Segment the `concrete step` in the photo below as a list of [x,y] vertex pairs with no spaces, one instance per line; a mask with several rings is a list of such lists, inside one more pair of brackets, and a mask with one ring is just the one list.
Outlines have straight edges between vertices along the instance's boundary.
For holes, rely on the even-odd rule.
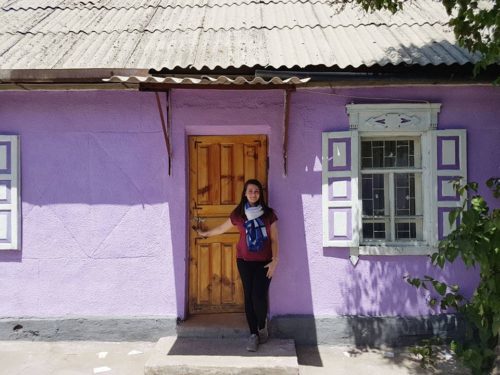
[[196,338],[245,338],[250,334],[246,320],[245,314],[241,313],[227,313],[225,314],[215,314],[193,315],[188,320],[178,323],[177,328],[177,336],[185,338],[191,337]]
[[199,338],[184,338],[172,336],[161,338],[153,350],[145,366],[145,375],[181,374],[206,375],[227,375],[232,374],[253,375],[279,375],[283,374],[290,375],[299,375],[299,370],[294,340],[287,340],[271,339],[267,343],[260,345],[257,352],[247,352],[246,347],[246,338],[229,338],[221,339]]

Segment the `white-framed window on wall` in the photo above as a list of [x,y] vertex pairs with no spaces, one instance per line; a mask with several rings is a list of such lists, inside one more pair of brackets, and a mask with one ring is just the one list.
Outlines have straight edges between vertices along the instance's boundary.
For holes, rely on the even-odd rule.
[[347,105],[350,127],[349,131],[323,133],[323,171],[322,178],[323,234],[323,247],[350,247],[351,256],[366,255],[424,255],[432,253],[440,240],[451,231],[448,216],[452,209],[462,204],[462,199],[454,193],[451,181],[458,177],[466,178],[466,134],[464,129],[448,130],[436,130],[440,104],[425,103],[421,104],[359,104]]
[[20,250],[21,217],[20,210],[20,157],[19,136],[13,135],[0,135],[0,250]]

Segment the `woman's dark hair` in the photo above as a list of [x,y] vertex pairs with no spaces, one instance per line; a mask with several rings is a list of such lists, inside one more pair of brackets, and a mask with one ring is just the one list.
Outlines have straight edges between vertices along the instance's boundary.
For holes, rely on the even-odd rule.
[[262,184],[256,179],[250,179],[245,182],[241,195],[241,199],[237,207],[233,211],[239,216],[246,219],[245,210],[245,204],[247,203],[246,192],[248,185],[254,185],[258,187],[260,194],[258,202],[257,200],[257,205],[261,205],[264,211],[264,217],[270,215],[273,211],[267,204],[265,200],[263,188]]

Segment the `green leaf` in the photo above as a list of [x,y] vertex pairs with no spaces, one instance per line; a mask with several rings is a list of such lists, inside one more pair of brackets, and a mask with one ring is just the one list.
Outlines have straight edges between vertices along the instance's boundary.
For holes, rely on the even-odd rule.
[[434,288],[438,294],[440,294],[442,297],[445,294],[447,289],[447,285],[444,283],[437,281],[433,281],[432,283]]
[[451,211],[450,211],[448,219],[449,221],[450,226],[451,226],[455,225],[457,218],[460,212],[461,211],[457,208],[456,208]]

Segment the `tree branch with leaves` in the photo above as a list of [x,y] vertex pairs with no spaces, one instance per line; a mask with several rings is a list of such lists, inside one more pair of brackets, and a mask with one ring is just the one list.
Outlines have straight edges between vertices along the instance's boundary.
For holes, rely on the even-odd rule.
[[[449,285],[430,276],[419,278],[406,277],[406,281],[417,288],[422,288],[435,292],[428,302],[431,307],[438,306],[445,311],[453,310],[463,315],[466,321],[465,340],[452,343],[452,348],[465,365],[471,369],[474,375],[485,374],[491,370],[496,357],[495,349],[498,344],[500,335],[500,208],[490,209],[485,199],[477,193],[478,189],[477,183],[471,183],[461,186],[458,180],[454,183],[456,191],[462,196],[469,195],[465,200],[463,206],[452,211],[449,218],[451,226],[459,216],[462,222],[444,240],[440,241],[438,251],[431,256],[432,264],[441,268],[459,258],[468,267],[479,267],[480,281],[472,297],[468,300],[462,296],[458,285]],[[487,185],[491,190],[496,199],[500,198],[500,178],[492,178],[487,181]]]
[[[452,28],[459,45],[467,49],[472,53],[481,53],[481,59],[476,65],[474,71],[476,73],[490,65],[500,63],[500,7],[499,0],[481,0],[477,1],[463,0],[442,0],[442,3],[450,17],[449,24]],[[405,5],[411,3],[411,0],[344,0],[343,3],[354,3],[358,4],[367,11],[372,11],[385,9],[395,13],[404,9]]]

